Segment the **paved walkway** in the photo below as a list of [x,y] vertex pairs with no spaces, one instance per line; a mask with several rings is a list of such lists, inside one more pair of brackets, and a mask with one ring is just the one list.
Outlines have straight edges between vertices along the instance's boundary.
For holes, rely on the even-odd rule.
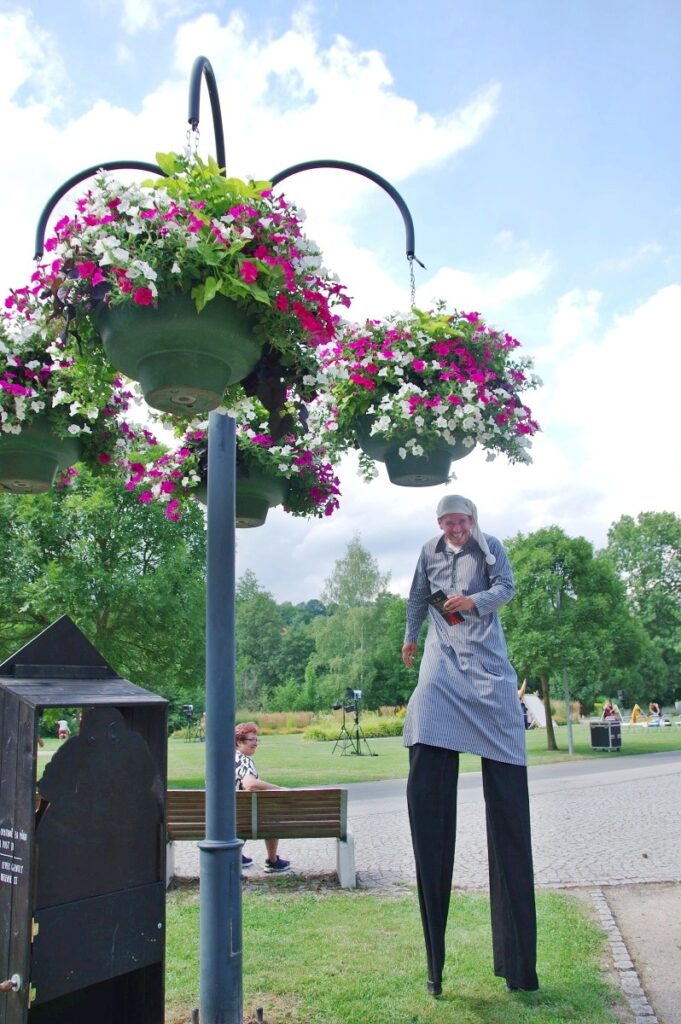
[[[529,774],[536,885],[546,888],[577,888],[590,890],[600,914],[602,896],[625,943],[628,935],[627,955],[633,957],[644,987],[630,1002],[635,1020],[652,1024],[681,1024],[681,988],[673,989],[674,977],[679,987],[679,944],[658,942],[660,936],[671,933],[681,919],[681,756],[675,752],[626,757],[605,753],[601,758],[531,768]],[[416,881],[407,818],[404,780],[349,785],[349,822],[355,837],[358,881],[362,888],[395,891]],[[454,888],[479,889],[487,887],[487,861],[481,775],[475,772],[460,777],[457,850],[454,877]],[[300,840],[282,844],[281,855],[290,857],[297,872],[315,874],[335,870],[335,840]],[[178,844],[176,863],[178,876],[198,877],[198,852],[194,844]],[[246,849],[256,862],[248,877],[258,877],[264,856],[264,844],[251,842]],[[637,897],[654,891],[659,895],[648,903],[648,942],[643,914],[637,914]],[[658,1016],[646,1005],[645,992]],[[665,948],[672,961],[665,967]],[[631,895],[617,899],[618,892]]]

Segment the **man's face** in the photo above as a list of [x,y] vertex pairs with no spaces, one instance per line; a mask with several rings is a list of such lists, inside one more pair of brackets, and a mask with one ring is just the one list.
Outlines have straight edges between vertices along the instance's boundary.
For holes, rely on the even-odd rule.
[[455,513],[449,513],[439,519],[438,522],[440,528],[448,541],[458,547],[464,546],[469,540],[474,521],[472,516]]

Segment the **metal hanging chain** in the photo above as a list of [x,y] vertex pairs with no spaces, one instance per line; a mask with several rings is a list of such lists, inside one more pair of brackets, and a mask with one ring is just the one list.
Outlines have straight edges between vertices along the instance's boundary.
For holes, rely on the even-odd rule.
[[414,266],[415,261],[422,269],[426,269],[425,265],[412,253],[408,253],[407,256],[409,263],[410,296],[410,309],[415,306],[415,294],[416,288]]
[[190,126],[187,130],[184,152],[185,158],[190,161],[197,157],[200,135],[198,127],[194,128]]

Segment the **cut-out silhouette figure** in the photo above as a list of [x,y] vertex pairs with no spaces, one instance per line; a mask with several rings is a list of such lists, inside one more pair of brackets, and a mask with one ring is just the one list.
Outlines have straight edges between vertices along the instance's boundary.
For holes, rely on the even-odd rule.
[[95,707],[83,713],[80,735],[71,736],[56,752],[39,783],[38,791],[43,802],[39,809],[36,830],[37,864],[37,909],[159,881],[162,812],[161,789],[156,766],[146,742],[140,734],[128,728],[120,711],[112,707]]

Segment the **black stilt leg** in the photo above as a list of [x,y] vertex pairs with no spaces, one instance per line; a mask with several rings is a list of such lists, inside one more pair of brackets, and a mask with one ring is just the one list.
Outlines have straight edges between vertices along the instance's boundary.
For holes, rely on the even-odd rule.
[[510,989],[534,990],[539,987],[536,971],[536,921],[527,772],[524,766],[506,764],[482,758],[482,767],[486,812],[494,966],[495,974],[505,979]]
[[455,846],[459,752],[417,743],[409,749],[410,770],[407,788],[407,798],[411,831],[415,859],[418,894],[425,941],[428,970],[428,990],[434,995],[440,994],[445,956],[445,936],[451,891]]

